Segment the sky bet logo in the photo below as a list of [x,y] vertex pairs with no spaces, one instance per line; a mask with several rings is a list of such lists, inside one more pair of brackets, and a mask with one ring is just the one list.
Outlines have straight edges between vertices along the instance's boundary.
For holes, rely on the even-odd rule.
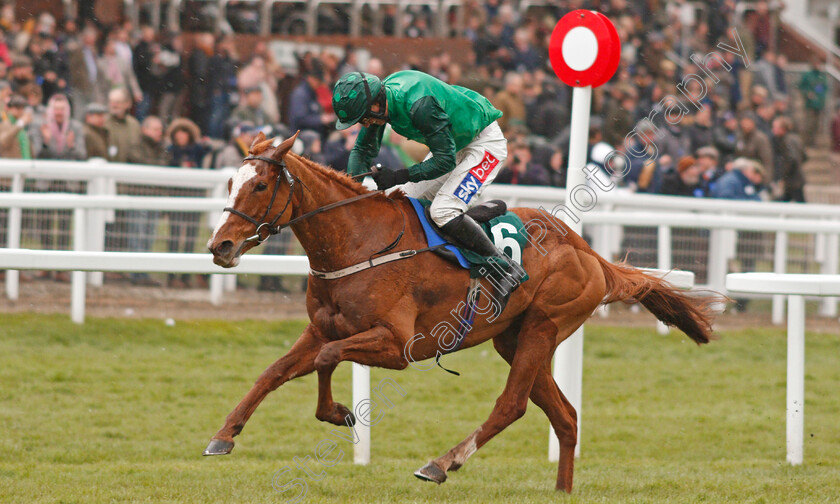
[[489,175],[499,163],[498,159],[485,150],[484,158],[479,164],[472,168],[459,185],[454,194],[465,203],[469,203],[471,199],[486,180]]

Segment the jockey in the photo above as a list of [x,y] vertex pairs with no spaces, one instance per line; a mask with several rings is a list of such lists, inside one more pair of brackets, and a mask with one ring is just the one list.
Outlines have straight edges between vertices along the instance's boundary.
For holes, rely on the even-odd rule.
[[465,213],[485,187],[495,179],[507,156],[507,142],[496,120],[503,115],[485,97],[469,89],[451,85],[420,71],[400,71],[382,80],[371,74],[355,72],[342,76],[335,86],[332,101],[337,118],[336,129],[343,130],[359,122],[363,126],[348,160],[348,173],[353,176],[367,171],[379,151],[386,122],[398,134],[426,145],[431,151],[424,161],[407,168],[381,167],[372,174],[379,190],[399,185],[408,196],[430,200],[430,218],[455,244],[486,257],[504,258],[508,267],[503,271],[513,288],[501,293],[502,299],[497,299],[503,307],[523,277],[521,270],[510,265],[511,260],[496,247],[477,222]]

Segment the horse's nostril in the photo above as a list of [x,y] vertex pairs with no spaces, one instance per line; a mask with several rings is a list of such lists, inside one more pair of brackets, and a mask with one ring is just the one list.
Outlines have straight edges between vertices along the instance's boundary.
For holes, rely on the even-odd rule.
[[225,240],[220,244],[216,247],[215,251],[217,255],[226,255],[232,250],[233,246],[233,242],[230,240]]

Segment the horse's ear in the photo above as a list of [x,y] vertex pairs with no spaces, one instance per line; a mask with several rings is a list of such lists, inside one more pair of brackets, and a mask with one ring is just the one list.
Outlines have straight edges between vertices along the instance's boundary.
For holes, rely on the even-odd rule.
[[261,131],[260,131],[253,141],[249,148],[249,151],[252,151],[257,144],[266,140],[265,134]]
[[[291,149],[295,142],[301,130],[298,130],[294,135],[288,138],[278,145],[273,144],[276,148],[272,156],[273,158],[278,160],[283,158],[287,152]],[[275,139],[275,144],[277,141]]]

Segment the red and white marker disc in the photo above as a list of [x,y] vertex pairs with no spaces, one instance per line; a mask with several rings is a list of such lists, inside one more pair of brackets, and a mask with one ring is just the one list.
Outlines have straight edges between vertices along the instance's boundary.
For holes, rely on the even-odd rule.
[[617,69],[620,58],[620,42],[616,29],[610,20],[602,14],[594,11],[579,9],[566,14],[556,25],[551,36],[549,46],[549,56],[552,67],[560,79],[569,86],[578,87],[592,86],[597,87],[607,82],[614,74]]

